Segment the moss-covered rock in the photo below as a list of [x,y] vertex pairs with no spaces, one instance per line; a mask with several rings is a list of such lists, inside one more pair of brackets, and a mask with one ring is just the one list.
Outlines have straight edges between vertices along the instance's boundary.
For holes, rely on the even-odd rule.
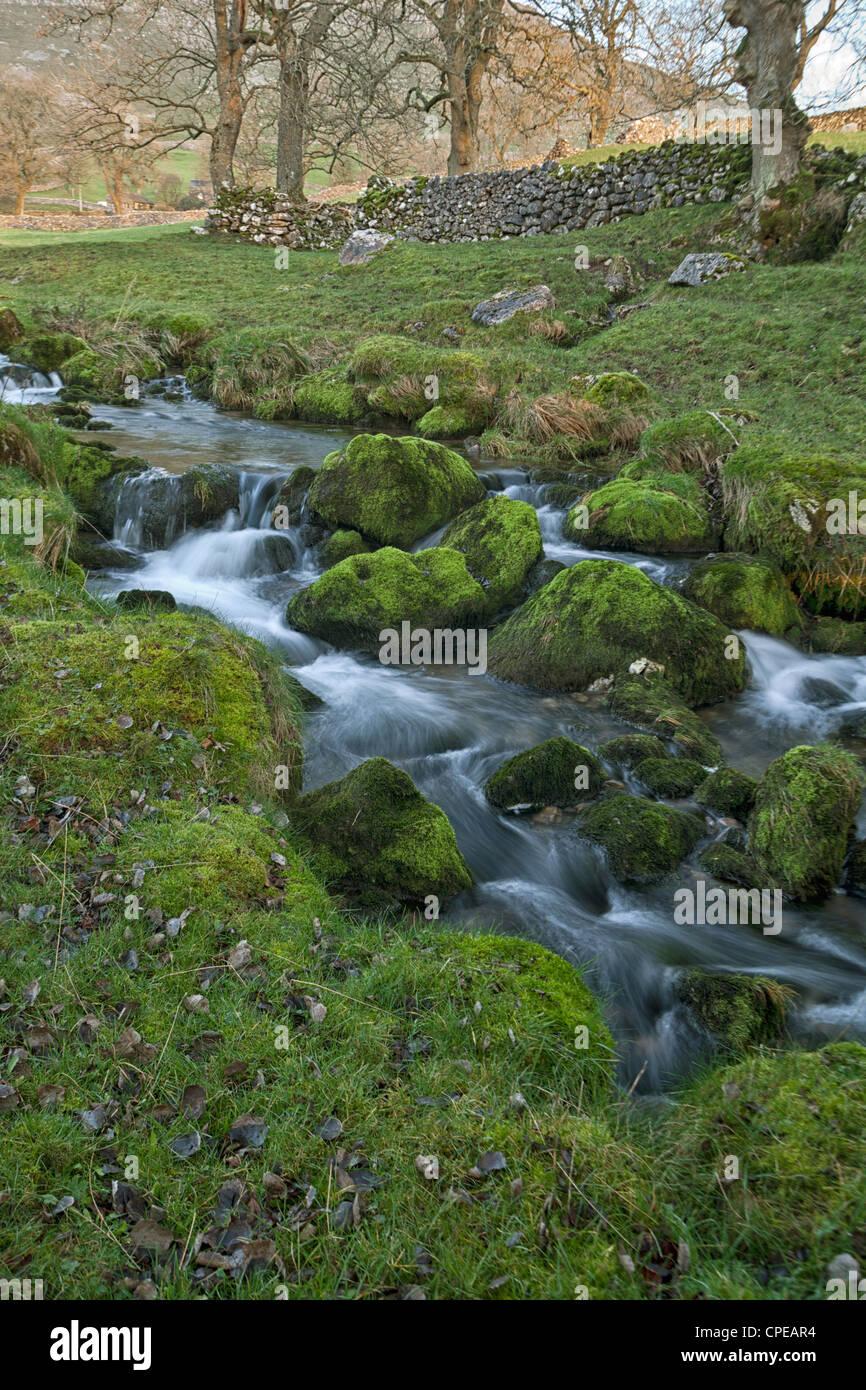
[[64,363],[75,354],[87,349],[87,345],[81,338],[69,333],[56,333],[46,332],[31,334],[17,343],[16,354],[25,363],[44,373],[58,372]]
[[701,806],[721,816],[734,817],[745,822],[754,804],[758,783],[754,778],[733,768],[721,767],[705,778],[697,788],[695,798]]
[[333,370],[327,370],[303,376],[294,388],[293,395],[294,408],[299,419],[329,424],[354,425],[363,421],[366,408],[363,399],[358,400],[358,393],[344,372]]
[[855,656],[866,654],[866,622],[851,622],[840,619],[826,617],[813,619],[803,643],[810,651]]
[[35,477],[40,477],[41,465],[38,453],[33,443],[19,423],[12,419],[0,416],[0,465],[5,469],[11,468],[21,470]]
[[545,806],[569,807],[598,795],[602,790],[606,776],[602,764],[589,750],[561,735],[546,741],[507,760],[485,783],[484,793],[488,801],[499,809],[515,812],[533,811]]
[[855,501],[866,496],[866,463],[792,451],[789,442],[770,437],[742,446],[726,460],[722,472],[723,503],[727,520],[724,540],[725,550],[755,553],[777,564],[809,611],[859,620],[866,612],[866,529],[858,530],[862,518]]
[[685,758],[673,758],[665,756],[646,758],[636,766],[635,775],[640,783],[647,789],[652,796],[662,799],[675,799],[687,797],[706,776],[705,768],[699,763]]
[[324,877],[346,895],[369,907],[398,904],[422,907],[430,895],[444,902],[470,886],[472,880],[446,815],[418,792],[408,774],[381,757],[367,760],[343,778],[300,797],[293,812],[292,823],[314,846]]
[[730,628],[763,632],[779,636],[802,625],[804,619],[781,571],[774,565],[747,556],[731,555],[717,555],[700,562],[692,569],[684,587],[684,594],[694,602],[713,613]]
[[14,347],[25,335],[24,328],[14,311],[8,308],[3,308],[0,312],[0,352],[11,356]]
[[439,444],[412,438],[397,438],[381,434],[356,436],[345,449],[327,455],[309,490],[308,505],[312,517],[328,527],[353,529],[380,545],[395,545],[405,548],[484,497],[484,487],[464,458]]
[[461,514],[447,529],[439,542],[440,546],[455,549],[465,556],[467,568],[485,590],[491,615],[519,601],[525,589],[529,572],[542,555],[542,542],[537,513],[531,505],[499,494],[477,504]]
[[[708,472],[738,445],[730,429],[725,427],[713,413],[699,410],[651,423],[640,437],[640,452],[646,464],[671,472],[684,471],[699,474]],[[625,476],[641,476],[639,472],[633,473],[623,471]]]
[[436,548],[410,555],[387,546],[371,554],[352,556],[335,565],[310,586],[291,598],[285,615],[290,626],[338,645],[380,652],[380,635],[386,628],[400,631],[403,621],[426,629],[468,627],[486,612],[487,598],[479,583],[469,574],[464,557],[452,549]]
[[170,592],[162,590],[140,589],[131,589],[118,592],[115,601],[120,609],[129,612],[175,611],[177,607],[176,600]]
[[749,821],[750,849],[759,869],[795,900],[812,901],[827,896],[838,884],[865,778],[859,763],[849,753],[829,745],[803,746],[792,748],[771,764],[758,785],[755,802]]
[[437,405],[428,410],[416,423],[417,432],[425,438],[432,439],[460,438],[472,433],[478,428],[479,422],[477,413],[473,414],[470,410],[452,405],[448,406]]
[[[495,393],[487,378],[487,364],[481,356],[462,350],[433,347],[423,342],[392,335],[380,335],[360,342],[351,356],[349,368],[355,380],[365,389],[369,407],[378,413],[414,423],[436,408],[458,412],[464,427],[457,433],[480,433],[489,418]],[[441,417],[433,416],[434,427]]]
[[770,979],[759,976],[728,974],[711,974],[700,969],[690,969],[679,976],[676,987],[678,997],[723,1050],[741,1054],[756,1045],[777,1043],[785,1033],[790,992]]
[[584,398],[606,409],[616,406],[626,406],[632,408],[649,408],[653,402],[652,394],[647,386],[634,374],[626,372],[611,372],[601,374],[592,385],[585,390]]
[[658,759],[667,756],[667,750],[662,739],[651,735],[633,734],[619,736],[600,746],[598,751],[601,758],[621,768],[631,770],[644,760],[651,758]]
[[[130,543],[146,549],[162,549],[186,531],[213,526],[230,512],[239,508],[239,483],[237,473],[219,464],[194,465],[181,474],[170,474],[159,468],[143,469],[132,461],[109,456],[107,481],[92,490],[96,503],[90,505],[89,512],[109,535],[113,526],[116,506],[121,506],[132,521]],[[79,497],[83,489],[79,484],[74,496]]]
[[678,809],[659,805],[643,798],[618,793],[588,808],[580,816],[580,834],[604,850],[606,861],[612,875],[623,883],[648,884],[657,881],[673,870],[706,833],[702,818]]
[[[751,1272],[751,1298],[767,1298],[768,1266],[777,1267],[784,1252],[784,1271],[774,1297],[827,1299],[826,1266],[831,1258],[850,1247],[851,1232],[858,1230],[862,1216],[862,1151],[866,1049],[855,1043],[837,1043],[816,1051],[788,1050],[754,1052],[741,1062],[706,1074],[681,1094],[681,1101],[658,1135],[662,1168],[682,1175],[676,1208],[688,1233],[705,1232],[702,1248],[705,1259],[721,1263],[729,1279],[732,1249],[740,1269]],[[728,1161],[730,1154],[739,1157],[738,1177],[732,1181]]]
[[83,795],[98,805],[100,818],[117,795],[127,804],[131,786],[156,799],[165,780],[175,790],[248,780],[262,794],[276,796],[275,768],[284,767],[283,789],[290,791],[299,784],[302,758],[296,704],[282,679],[279,664],[259,643],[232,632],[205,615],[138,611],[84,624],[70,619],[23,622],[15,626],[15,640],[5,647],[4,679],[0,695],[0,722],[4,728],[28,727],[26,771],[41,796]]
[[144,562],[140,555],[121,546],[104,540],[92,531],[79,530],[70,548],[69,554],[71,559],[88,571],[97,571],[103,569],[135,569]]
[[369,553],[372,547],[357,531],[341,529],[334,532],[323,542],[321,550],[322,563],[326,568],[330,567],[351,556],[361,554]]
[[608,699],[609,707],[620,719],[672,742],[681,755],[699,762],[706,767],[715,767],[724,761],[721,745],[716,737],[684,702],[667,681],[654,674],[618,679]]
[[705,551],[717,542],[718,534],[711,520],[703,491],[694,480],[663,473],[657,473],[639,481],[619,477],[585,496],[569,514],[564,528],[567,536],[593,547],[668,553]]
[[492,672],[505,680],[544,689],[582,689],[601,677],[627,672],[629,665],[643,656],[664,665],[667,682],[688,704],[699,704],[721,700],[743,688],[744,662],[742,651],[733,659],[725,658],[727,632],[717,620],[671,590],[660,587],[634,566],[608,560],[591,560],[563,571],[522,605],[493,635],[488,660]]
[[703,849],[699,856],[699,863],[709,874],[723,881],[732,883],[750,890],[756,888],[760,890],[767,887],[765,878],[747,853],[726,842],[715,842]]

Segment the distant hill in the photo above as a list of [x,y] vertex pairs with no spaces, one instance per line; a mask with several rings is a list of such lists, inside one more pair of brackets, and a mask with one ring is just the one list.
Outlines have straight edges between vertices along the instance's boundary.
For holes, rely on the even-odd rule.
[[52,9],[60,8],[42,0],[0,0],[0,65],[14,64],[36,71],[59,67],[71,57],[71,44],[65,36],[46,36],[39,33]]

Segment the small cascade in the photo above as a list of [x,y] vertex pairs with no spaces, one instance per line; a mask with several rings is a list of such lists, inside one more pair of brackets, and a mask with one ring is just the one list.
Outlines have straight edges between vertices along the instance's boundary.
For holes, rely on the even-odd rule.
[[9,405],[31,405],[49,401],[56,398],[63,385],[62,377],[56,372],[44,373],[23,364],[13,362],[8,356],[0,353],[0,402]]
[[761,634],[744,634],[751,670],[751,688],[742,699],[759,724],[772,725],[811,742],[835,734],[866,738],[866,657],[806,654],[784,641]]
[[160,468],[151,468],[144,472],[127,478],[122,483],[116,503],[113,536],[116,541],[130,549],[141,549],[144,545],[145,516],[156,508],[165,519],[164,541],[167,546],[171,544],[178,530],[181,519],[180,496],[180,475],[173,475]]

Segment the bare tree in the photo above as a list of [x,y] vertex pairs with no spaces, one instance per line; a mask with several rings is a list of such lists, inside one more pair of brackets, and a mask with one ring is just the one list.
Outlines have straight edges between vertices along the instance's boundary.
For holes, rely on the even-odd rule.
[[12,194],[16,216],[23,213],[26,196],[36,185],[61,172],[62,125],[61,110],[56,85],[44,77],[24,70],[7,68],[4,73],[4,83],[0,100],[0,184]]

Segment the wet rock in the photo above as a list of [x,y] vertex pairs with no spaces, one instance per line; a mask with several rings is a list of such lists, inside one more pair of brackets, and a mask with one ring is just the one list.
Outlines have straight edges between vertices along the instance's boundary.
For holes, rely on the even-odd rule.
[[508,321],[518,313],[540,313],[546,311],[552,311],[555,307],[555,300],[551,291],[546,285],[540,284],[526,290],[503,290],[476,305],[472,310],[471,317],[476,324],[487,327],[498,326]]

